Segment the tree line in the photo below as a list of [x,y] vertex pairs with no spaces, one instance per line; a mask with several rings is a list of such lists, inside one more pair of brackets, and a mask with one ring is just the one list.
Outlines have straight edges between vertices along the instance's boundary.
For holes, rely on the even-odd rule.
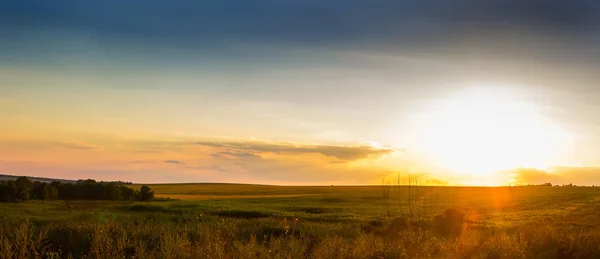
[[33,182],[26,177],[22,176],[17,178],[16,180],[0,181],[0,202],[14,202],[32,200],[132,200],[147,201],[153,199],[154,193],[149,187],[145,185],[141,187],[139,191],[128,187],[120,182],[98,182],[92,179],[83,180],[79,180],[75,183],[64,183],[56,181],[49,183],[37,181]]

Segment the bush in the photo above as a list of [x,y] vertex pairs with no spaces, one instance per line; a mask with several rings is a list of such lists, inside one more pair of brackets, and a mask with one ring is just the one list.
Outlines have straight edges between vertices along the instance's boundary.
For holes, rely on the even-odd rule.
[[449,236],[458,236],[462,234],[465,224],[465,214],[460,209],[450,208],[445,210],[443,214],[436,215],[432,220],[431,224],[434,230],[441,234]]
[[144,185],[140,188],[139,199],[141,201],[147,201],[152,200],[154,196],[154,192],[148,186]]

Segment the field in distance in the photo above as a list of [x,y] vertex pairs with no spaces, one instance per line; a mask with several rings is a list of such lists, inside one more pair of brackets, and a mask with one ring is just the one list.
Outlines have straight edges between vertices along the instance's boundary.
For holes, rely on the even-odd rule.
[[[157,198],[177,200],[159,204],[167,209],[178,204],[187,204],[191,207],[201,207],[205,210],[211,208],[245,210],[252,212],[269,212],[274,216],[292,216],[304,218],[313,221],[352,221],[370,219],[381,217],[394,217],[408,212],[408,192],[407,187],[392,186],[386,187],[378,186],[285,186],[234,184],[196,183],[198,184],[161,184],[149,185],[154,191]],[[472,224],[481,225],[507,226],[531,220],[565,218],[564,223],[579,221],[593,211],[600,212],[600,188],[584,187],[557,187],[534,186],[512,187],[441,187],[421,186],[412,188],[412,196],[419,196],[415,201],[424,218],[432,217],[448,208],[461,208],[471,217]],[[387,187],[389,195],[385,197],[384,192]],[[140,185],[131,185],[137,189]],[[585,225],[584,220],[580,224]]]
[[[241,184],[211,183],[192,183],[188,184],[159,184],[149,185],[154,191],[156,197],[166,199],[191,200],[223,199],[230,198],[238,199],[239,198],[269,198],[294,197],[318,195],[324,194],[333,191],[327,187],[307,187],[301,186],[293,187],[285,186],[263,185]],[[139,189],[142,185],[128,185],[135,189]]]

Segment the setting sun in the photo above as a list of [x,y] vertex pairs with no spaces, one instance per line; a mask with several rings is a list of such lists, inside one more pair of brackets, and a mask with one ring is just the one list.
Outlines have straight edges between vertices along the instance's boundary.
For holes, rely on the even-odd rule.
[[482,85],[474,87],[447,97],[431,104],[425,116],[420,118],[418,129],[420,133],[423,149],[431,158],[442,166],[459,173],[479,175],[489,175],[498,171],[522,166],[533,167],[544,167],[559,152],[568,136],[563,130],[542,116],[539,109],[525,100],[509,88]]

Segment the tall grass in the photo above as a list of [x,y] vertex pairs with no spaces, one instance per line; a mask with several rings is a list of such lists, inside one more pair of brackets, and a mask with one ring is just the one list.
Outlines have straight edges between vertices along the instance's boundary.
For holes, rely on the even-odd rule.
[[291,219],[251,219],[217,218],[184,222],[141,221],[133,218],[125,218],[117,221],[95,222],[83,221],[59,222],[46,225],[36,225],[29,221],[23,221],[16,224],[4,224],[0,230],[0,258],[600,258],[600,232],[581,229],[566,231],[547,224],[524,225],[509,229],[472,229],[465,225],[465,230],[455,235],[448,235],[433,228],[396,228],[388,222],[379,223],[364,222],[359,229],[349,228],[340,233],[318,234],[317,226]]

